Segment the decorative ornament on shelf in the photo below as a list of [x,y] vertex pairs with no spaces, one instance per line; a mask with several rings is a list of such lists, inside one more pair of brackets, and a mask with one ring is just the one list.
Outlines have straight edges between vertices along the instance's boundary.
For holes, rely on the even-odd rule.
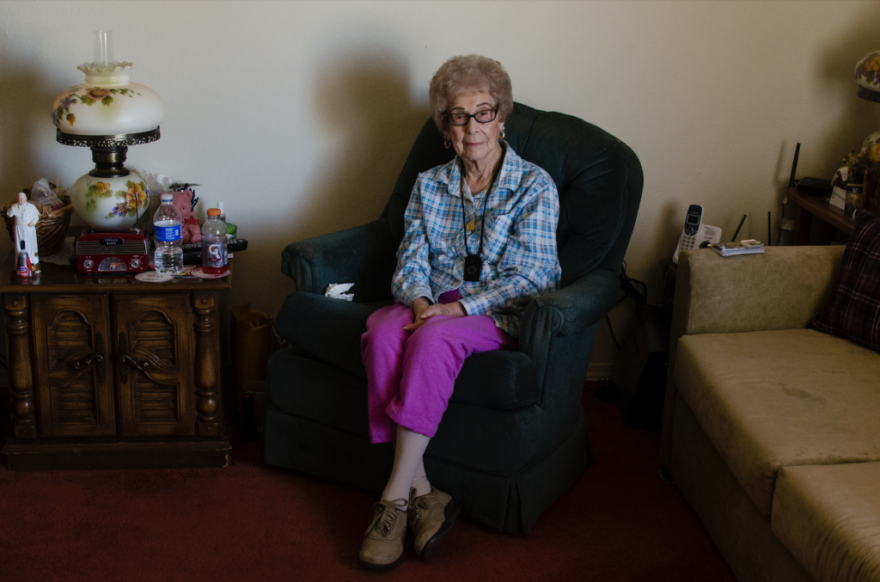
[[130,229],[143,215],[149,192],[146,181],[139,175],[124,166],[128,146],[153,142],[160,138],[159,126],[164,118],[164,105],[158,94],[147,86],[129,82],[128,70],[133,66],[130,62],[118,62],[111,59],[111,32],[98,30],[95,34],[95,61],[76,67],[85,73],[85,82],[62,91],[54,101],[52,115],[57,141],[61,144],[91,148],[96,166],[93,170],[76,181],[70,191],[73,207],[82,220],[97,231],[118,231]]
[[[842,161],[843,165],[837,172],[832,180],[835,190],[846,191],[844,208],[840,208],[840,196],[832,196],[831,205],[849,215],[857,208],[864,208],[876,214],[880,214],[880,131],[875,131],[865,138],[859,151],[848,154]],[[862,58],[856,65],[854,75],[858,87],[857,94],[860,98],[876,103],[880,103],[880,51],[875,51]]]
[[880,102],[880,51],[875,51],[866,56],[857,63],[855,70],[855,76],[858,87],[858,96],[864,99],[875,102]]

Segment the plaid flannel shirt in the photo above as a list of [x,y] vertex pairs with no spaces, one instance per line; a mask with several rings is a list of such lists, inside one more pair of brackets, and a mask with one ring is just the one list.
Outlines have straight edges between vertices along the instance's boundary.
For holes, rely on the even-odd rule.
[[[418,297],[425,297],[435,302],[443,292],[458,289],[462,297],[461,302],[468,315],[490,315],[497,326],[517,338],[519,334],[519,317],[532,298],[559,287],[561,272],[557,254],[556,232],[559,215],[559,198],[554,182],[544,170],[518,156],[508,144],[501,142],[506,150],[502,168],[487,194],[474,196],[463,178],[457,159],[420,174],[414,188],[404,217],[406,230],[397,254],[397,266],[392,283],[392,291],[396,300],[410,307]],[[463,270],[465,255],[465,222],[474,222],[475,229],[467,234],[467,246],[471,254],[479,253],[484,201],[485,205],[485,233],[483,237],[482,270],[479,282],[464,282]],[[462,219],[462,201],[465,215]]]

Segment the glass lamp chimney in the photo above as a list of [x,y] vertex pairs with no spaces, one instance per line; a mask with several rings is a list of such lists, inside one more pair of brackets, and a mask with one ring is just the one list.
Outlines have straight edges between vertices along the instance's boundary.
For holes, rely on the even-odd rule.
[[94,31],[94,58],[95,62],[106,65],[113,61],[112,31],[102,30]]

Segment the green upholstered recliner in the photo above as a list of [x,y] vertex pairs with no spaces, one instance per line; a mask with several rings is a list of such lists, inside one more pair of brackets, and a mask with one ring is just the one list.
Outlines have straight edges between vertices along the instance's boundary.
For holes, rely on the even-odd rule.
[[[479,353],[466,360],[437,433],[424,456],[430,482],[464,502],[462,514],[506,534],[529,533],[540,514],[573,485],[593,458],[580,399],[598,323],[617,301],[619,285],[618,274],[637,215],[644,180],[639,160],[629,147],[601,129],[572,116],[535,110],[517,103],[506,125],[506,140],[520,156],[547,170],[559,188],[561,207],[557,236],[563,287],[533,300],[521,320],[520,350]],[[283,272],[294,279],[297,291],[288,296],[276,319],[276,331],[292,344],[269,359],[269,398],[264,437],[264,459],[270,463],[381,493],[389,476],[394,452],[390,445],[370,445],[367,426],[367,383],[359,346],[368,316],[376,309],[392,302],[390,281],[396,264],[396,251],[404,233],[403,215],[418,173],[453,159],[431,119],[419,134],[381,217],[362,226],[293,243],[283,251]],[[354,282],[354,303],[322,296],[328,284]]]

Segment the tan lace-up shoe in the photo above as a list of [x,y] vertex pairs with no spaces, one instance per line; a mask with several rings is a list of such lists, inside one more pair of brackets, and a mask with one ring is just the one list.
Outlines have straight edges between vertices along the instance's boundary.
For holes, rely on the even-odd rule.
[[367,568],[378,569],[389,569],[398,565],[401,561],[405,546],[407,533],[407,512],[400,509],[407,506],[407,501],[403,499],[397,499],[393,501],[383,500],[373,505],[373,519],[365,534],[359,556],[360,563]]
[[461,509],[461,503],[455,500],[449,495],[433,487],[431,492],[423,496],[415,497],[415,489],[411,489],[408,516],[408,524],[411,534],[414,538],[414,549],[416,554],[427,560],[433,556],[443,539],[448,533],[455,521]]

